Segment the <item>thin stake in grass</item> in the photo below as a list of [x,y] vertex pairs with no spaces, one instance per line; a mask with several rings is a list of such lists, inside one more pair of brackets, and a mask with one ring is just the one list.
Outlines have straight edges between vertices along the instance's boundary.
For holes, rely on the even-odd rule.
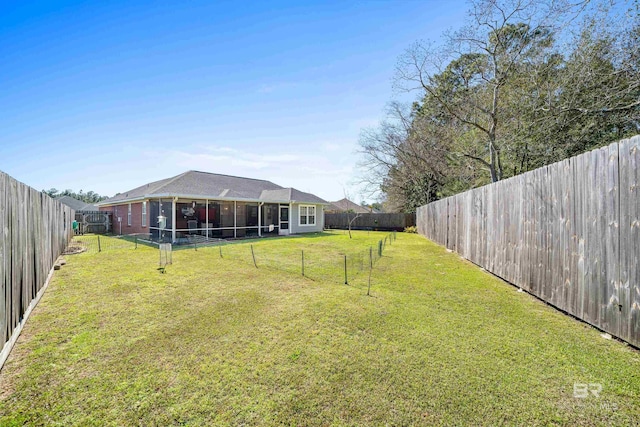
[[372,271],[373,261],[373,253],[372,248],[370,245],[369,258],[369,268],[368,287],[367,296],[370,296],[371,280]]
[[301,262],[302,276],[305,276],[304,263],[304,250],[301,250]]
[[219,252],[220,258],[223,258],[222,252],[221,245],[219,245]]
[[253,262],[255,267],[258,268],[257,265],[254,252],[253,245],[250,245],[251,251]]
[[344,276],[345,280],[344,284],[348,285],[347,267],[347,255],[344,255]]

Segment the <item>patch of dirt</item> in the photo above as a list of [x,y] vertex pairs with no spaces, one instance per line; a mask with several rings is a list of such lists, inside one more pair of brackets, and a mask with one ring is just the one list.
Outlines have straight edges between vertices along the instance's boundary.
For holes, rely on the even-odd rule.
[[80,242],[74,242],[72,241],[65,251],[62,253],[65,255],[69,255],[78,254],[87,251],[87,247],[82,245]]

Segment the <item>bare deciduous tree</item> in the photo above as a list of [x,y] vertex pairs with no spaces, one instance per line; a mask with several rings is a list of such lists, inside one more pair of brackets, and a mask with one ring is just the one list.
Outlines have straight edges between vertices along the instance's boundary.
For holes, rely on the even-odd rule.
[[402,91],[417,91],[421,96],[410,108],[391,103],[389,119],[375,129],[362,132],[360,142],[366,181],[382,190],[389,201],[399,209],[409,210],[430,200],[520,173],[568,157],[640,131],[640,43],[640,1],[636,0],[625,15],[605,1],[576,1],[474,0],[471,4],[467,23],[461,29],[446,34],[443,44],[417,42],[400,57],[396,72],[395,87]]

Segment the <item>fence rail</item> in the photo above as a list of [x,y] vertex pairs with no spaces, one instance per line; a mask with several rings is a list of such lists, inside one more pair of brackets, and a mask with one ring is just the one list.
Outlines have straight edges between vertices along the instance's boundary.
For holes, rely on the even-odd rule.
[[38,297],[56,260],[66,247],[72,233],[73,210],[48,196],[16,180],[0,171],[0,231],[2,238],[0,245],[0,282],[1,286],[0,301],[0,369],[30,311]]
[[407,227],[416,225],[416,214],[394,213],[372,213],[360,214],[353,220],[357,215],[353,213],[325,213],[325,227],[335,229],[347,229],[351,220],[353,221],[351,229],[381,230],[379,231],[402,231]]
[[640,343],[640,135],[602,148],[501,181],[425,205],[417,209],[418,232],[452,250],[478,265],[565,311],[636,346]]

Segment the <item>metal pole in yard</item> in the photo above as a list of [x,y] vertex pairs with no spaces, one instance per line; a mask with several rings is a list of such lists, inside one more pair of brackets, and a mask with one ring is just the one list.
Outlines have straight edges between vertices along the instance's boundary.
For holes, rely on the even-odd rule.
[[135,249],[137,249],[138,239],[136,235],[135,238]]
[[381,257],[382,255],[382,240],[379,240],[378,249],[378,256]]
[[197,240],[194,240],[194,250],[197,251]]
[[370,260],[370,265],[368,281],[368,287],[367,296],[370,296],[371,281],[372,269],[373,264],[372,257],[372,248],[370,245],[370,252],[369,250]]
[[222,254],[221,245],[219,245],[219,252],[220,258],[223,258]]
[[344,270],[345,284],[348,284],[347,267],[347,255],[344,255]]
[[101,248],[100,235],[98,235],[98,248],[99,252],[101,252]]
[[256,262],[253,246],[254,245],[250,245],[251,249],[252,259],[253,257],[253,262],[255,267],[258,268]]
[[305,276],[304,267],[304,250],[302,250],[301,253],[301,260],[302,272],[302,276]]

